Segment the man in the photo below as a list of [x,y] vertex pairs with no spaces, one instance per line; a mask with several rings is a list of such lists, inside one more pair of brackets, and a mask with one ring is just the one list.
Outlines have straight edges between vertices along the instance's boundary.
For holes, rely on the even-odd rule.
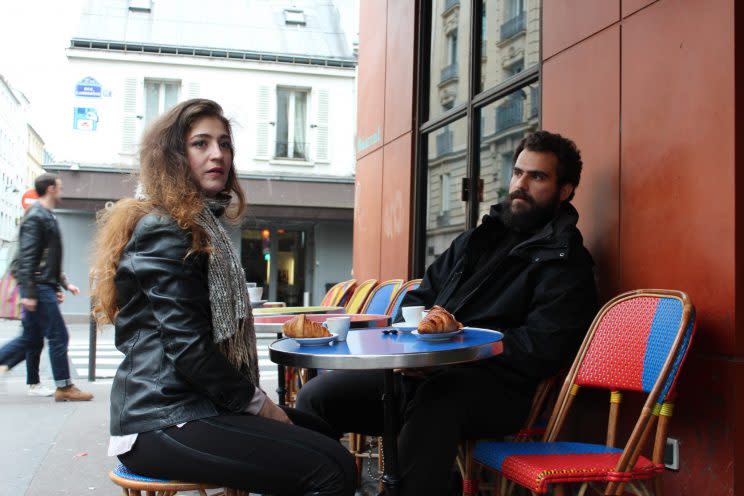
[[69,335],[58,305],[64,301],[63,288],[75,295],[79,294],[79,288],[68,282],[61,269],[62,259],[62,241],[57,221],[52,211],[60,203],[62,196],[62,183],[60,177],[46,172],[36,179],[35,188],[39,198],[27,211],[20,228],[17,261],[14,273],[20,288],[21,303],[24,307],[22,335],[7,344],[0,351],[0,373],[5,373],[26,357],[30,395],[34,389],[34,385],[39,383],[39,358],[44,335],[49,343],[49,353],[54,379],[57,387],[54,393],[54,401],[86,401],[92,399],[93,395],[82,391],[73,384],[70,377],[68,354]]
[[[401,476],[401,495],[447,494],[449,477],[459,442],[468,439],[500,437],[518,430],[527,415],[536,386],[543,379],[557,373],[571,361],[598,307],[592,260],[576,227],[578,214],[570,202],[579,183],[582,164],[580,153],[573,142],[556,134],[540,130],[524,138],[517,148],[507,200],[493,207],[480,226],[461,234],[427,270],[419,289],[409,292],[401,305],[443,306],[465,325],[502,330],[504,353],[488,360],[442,368],[401,372],[401,428],[399,434],[399,465]],[[382,374],[371,372],[338,372],[321,375],[306,384],[299,392],[297,408],[323,416],[339,433],[348,431],[374,435],[382,433]]]

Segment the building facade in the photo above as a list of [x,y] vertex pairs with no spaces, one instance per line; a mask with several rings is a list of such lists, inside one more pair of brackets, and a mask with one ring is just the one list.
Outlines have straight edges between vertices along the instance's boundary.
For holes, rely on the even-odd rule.
[[[738,170],[742,139],[742,103],[736,83],[744,63],[735,42],[744,20],[733,0],[571,0],[386,0],[362,0],[361,7],[357,160],[357,191],[354,232],[354,273],[359,278],[418,277],[454,235],[478,224],[484,211],[503,196],[515,143],[529,130],[543,128],[572,137],[581,149],[585,168],[573,203],[580,212],[579,226],[595,261],[603,301],[628,289],[660,287],[687,291],[697,309],[698,333],[679,382],[679,395],[668,436],[679,440],[679,469],[662,475],[665,494],[731,494],[744,484],[744,441],[737,422],[742,385],[742,327],[738,319],[742,295],[738,257],[744,253],[739,234]],[[576,429],[589,437],[599,428],[600,413],[579,405],[584,423]]]
[[[122,179],[138,168],[138,144],[143,131],[154,118],[178,102],[193,98],[211,98],[222,105],[233,126],[236,168],[249,202],[248,214],[234,230],[235,244],[239,248],[248,280],[263,286],[268,299],[285,301],[290,305],[319,302],[329,285],[350,277],[351,265],[356,87],[356,58],[340,26],[338,11],[331,0],[237,2],[221,0],[206,10],[198,2],[109,0],[90,3],[82,13],[80,28],[68,47],[71,126],[66,130],[68,149],[56,151],[59,162],[54,168],[66,178],[66,203],[60,214],[77,226],[72,231],[92,233],[94,212],[108,202],[133,194],[133,182]],[[119,187],[105,195],[91,186],[107,177]],[[87,273],[87,261],[71,261],[71,270],[79,278]],[[82,241],[71,249],[89,251]]]
[[39,147],[43,158],[43,141],[32,129],[28,123],[27,116],[28,101],[22,93],[14,89],[7,80],[0,75],[0,273],[4,272],[13,255],[17,238],[18,223],[23,213],[21,205],[21,193],[33,184],[33,176],[30,172],[30,155],[39,156]]

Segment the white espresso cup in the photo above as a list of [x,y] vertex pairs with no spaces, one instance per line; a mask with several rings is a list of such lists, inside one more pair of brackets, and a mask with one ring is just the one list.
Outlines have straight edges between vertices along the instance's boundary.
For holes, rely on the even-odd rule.
[[323,324],[330,332],[337,335],[337,341],[345,341],[349,332],[351,319],[347,316],[343,316],[341,317],[331,317],[327,319]]
[[404,321],[408,324],[417,325],[421,319],[425,308],[424,306],[404,306],[401,310]]
[[252,302],[257,302],[261,300],[262,295],[263,291],[263,287],[248,287],[247,290],[249,297]]
[[255,282],[246,282],[246,288],[253,288],[257,287],[257,283]]

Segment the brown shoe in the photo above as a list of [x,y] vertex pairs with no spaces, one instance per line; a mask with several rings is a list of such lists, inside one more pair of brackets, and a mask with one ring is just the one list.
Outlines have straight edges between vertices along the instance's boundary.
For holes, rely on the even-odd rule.
[[88,401],[93,398],[93,394],[79,390],[75,385],[70,385],[63,387],[58,387],[54,394],[54,399],[56,402],[67,401]]

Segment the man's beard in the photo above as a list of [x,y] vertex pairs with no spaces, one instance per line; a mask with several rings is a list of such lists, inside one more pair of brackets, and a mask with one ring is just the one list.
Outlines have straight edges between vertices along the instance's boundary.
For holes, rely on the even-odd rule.
[[[521,191],[517,190],[510,194],[503,203],[502,214],[502,220],[506,226],[515,230],[525,232],[535,232],[544,226],[554,218],[560,204],[560,193],[558,190],[555,195],[545,206],[538,205],[533,198]],[[514,212],[512,208],[512,202],[518,198],[528,203],[531,207]]]

